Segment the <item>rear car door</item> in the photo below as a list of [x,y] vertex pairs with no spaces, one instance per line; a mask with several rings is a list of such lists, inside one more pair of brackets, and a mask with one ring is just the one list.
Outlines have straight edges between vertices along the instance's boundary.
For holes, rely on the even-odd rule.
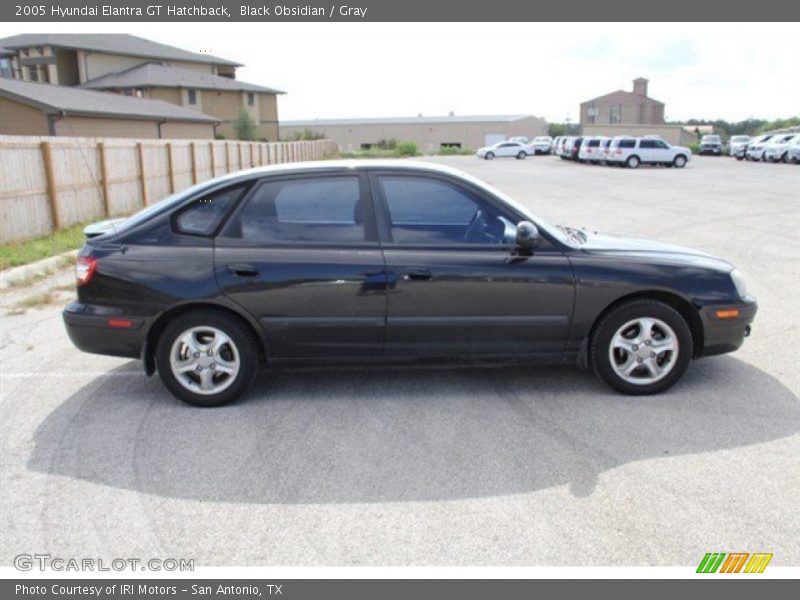
[[557,245],[544,239],[531,256],[514,256],[516,224],[522,219],[507,206],[483,191],[446,175],[400,172],[374,172],[371,181],[379,232],[387,266],[389,286],[385,354],[389,356],[433,356],[535,354],[558,357],[563,351],[571,318],[574,292],[573,272],[569,262]]
[[255,184],[215,240],[215,269],[218,282],[228,296],[259,320],[267,335],[272,356],[279,359],[376,356],[382,352],[385,321],[386,297],[384,262],[377,238],[373,211],[366,176],[346,171],[267,177]]

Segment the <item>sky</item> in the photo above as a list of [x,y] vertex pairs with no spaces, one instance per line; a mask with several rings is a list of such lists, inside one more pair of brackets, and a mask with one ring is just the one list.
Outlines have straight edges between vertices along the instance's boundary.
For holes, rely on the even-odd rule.
[[0,37],[24,32],[129,33],[198,52],[207,52],[246,64],[237,70],[237,79],[287,91],[279,100],[280,120],[324,118],[443,115],[533,114],[552,122],[577,121],[580,102],[620,89],[631,90],[634,77],[649,78],[649,96],[666,103],[665,118],[675,121],[697,118],[740,120],[752,117],[770,119],[800,115],[800,55],[797,51],[797,24],[563,23],[217,23],[213,24],[135,23],[101,24],[60,23],[0,24]]

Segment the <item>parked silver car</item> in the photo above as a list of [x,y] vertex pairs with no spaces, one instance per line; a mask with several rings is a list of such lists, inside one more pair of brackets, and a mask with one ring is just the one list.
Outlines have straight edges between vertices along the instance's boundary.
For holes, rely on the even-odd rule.
[[534,153],[533,149],[528,145],[514,141],[504,141],[493,145],[481,148],[476,152],[476,156],[483,159],[490,160],[501,157],[513,157],[519,159],[523,159]]
[[765,134],[755,138],[748,144],[745,156],[746,160],[757,161],[762,160],[764,151],[767,144],[774,136],[774,134]]
[[530,144],[536,154],[550,154],[551,150],[552,150],[553,140],[550,136],[536,136]]
[[789,147],[800,138],[800,134],[787,134],[783,135],[777,135],[768,142],[764,149],[763,156],[763,161],[774,162],[787,161],[786,159]]

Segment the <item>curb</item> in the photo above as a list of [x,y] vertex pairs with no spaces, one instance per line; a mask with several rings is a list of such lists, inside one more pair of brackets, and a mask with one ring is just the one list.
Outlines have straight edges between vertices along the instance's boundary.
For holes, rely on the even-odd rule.
[[74,250],[62,254],[46,258],[36,262],[11,268],[0,272],[0,290],[6,290],[16,286],[29,279],[44,277],[65,268],[65,262],[70,261],[77,256],[78,250]]

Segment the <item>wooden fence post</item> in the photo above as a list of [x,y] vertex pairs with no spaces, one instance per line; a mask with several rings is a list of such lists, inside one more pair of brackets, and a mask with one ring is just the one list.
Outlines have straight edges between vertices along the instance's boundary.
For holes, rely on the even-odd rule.
[[243,153],[243,142],[237,142],[238,148],[238,162],[239,170],[242,170],[244,168]]
[[174,168],[173,147],[171,141],[166,144],[168,157],[168,170],[170,185],[170,193],[175,193],[176,189],[175,177]]
[[104,208],[104,213],[108,218],[111,214],[109,183],[108,168],[105,143],[101,141],[97,144],[99,156],[101,177],[101,187],[103,196]]
[[230,147],[230,143],[228,142],[224,142],[225,146],[226,166],[226,173],[230,173],[231,169]]
[[192,176],[193,184],[197,184],[198,182],[197,164],[196,147],[196,142],[191,142],[190,145],[191,154],[191,158]]
[[210,166],[211,176],[212,180],[216,175],[215,168],[215,147],[214,142],[209,142],[210,156]]
[[137,143],[138,149],[138,159],[140,176],[140,180],[142,200],[142,206],[147,206],[148,200],[147,180],[145,163],[144,146],[142,142]]
[[51,219],[54,231],[61,227],[58,203],[58,193],[52,156],[52,150],[50,142],[41,142],[41,148],[47,184],[48,196]]

